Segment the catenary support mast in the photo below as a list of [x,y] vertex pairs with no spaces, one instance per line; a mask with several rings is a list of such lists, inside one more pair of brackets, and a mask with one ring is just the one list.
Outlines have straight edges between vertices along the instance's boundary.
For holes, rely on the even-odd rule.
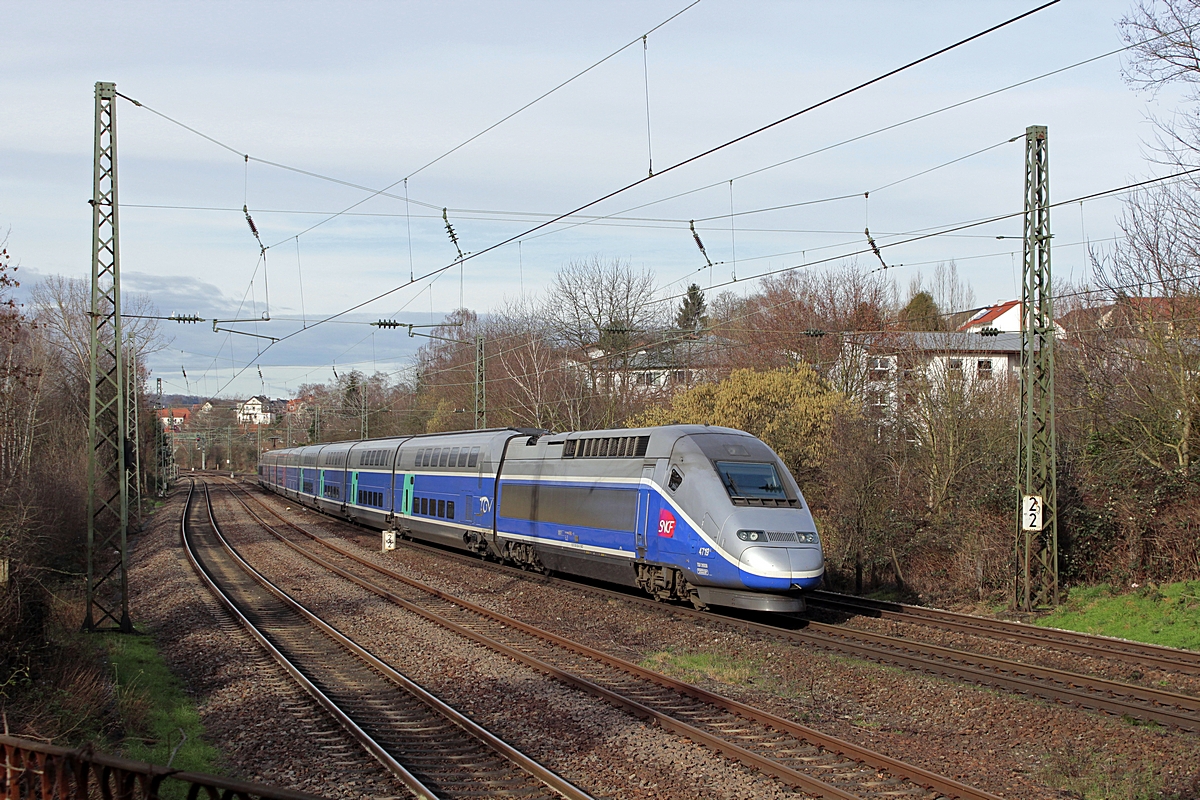
[[1018,487],[1021,495],[1017,531],[1017,556],[1018,568],[1015,605],[1025,611],[1059,603],[1054,368],[1054,331],[1049,208],[1049,171],[1046,126],[1030,126],[1026,137],[1024,224],[1024,258],[1021,325],[1020,406],[1018,464]]
[[486,392],[485,367],[485,337],[481,334],[475,337],[476,348],[475,371],[475,429],[487,429]]
[[126,369],[125,398],[125,426],[127,447],[126,460],[126,479],[129,485],[128,495],[131,499],[132,518],[130,524],[136,531],[141,525],[143,510],[141,485],[142,475],[140,456],[139,380],[138,371],[137,345],[134,335],[128,335],[127,340],[128,349],[125,355]]
[[121,316],[116,131],[116,84],[99,81],[95,86],[93,213],[89,355],[90,376],[88,433],[87,552],[85,630],[133,630],[128,607],[127,560],[128,504],[126,405]]

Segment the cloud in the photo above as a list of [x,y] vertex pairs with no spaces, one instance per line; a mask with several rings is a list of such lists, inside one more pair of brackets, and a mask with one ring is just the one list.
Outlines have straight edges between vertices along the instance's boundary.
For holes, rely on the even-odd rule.
[[122,277],[122,291],[146,294],[163,313],[198,314],[203,317],[216,317],[227,316],[236,309],[238,303],[225,295],[219,287],[194,277],[182,276],[165,277],[142,272],[123,272]]

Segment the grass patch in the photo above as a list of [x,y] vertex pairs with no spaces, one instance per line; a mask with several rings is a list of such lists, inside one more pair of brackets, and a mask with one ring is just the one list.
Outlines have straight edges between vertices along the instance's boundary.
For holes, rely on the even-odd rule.
[[[212,772],[219,752],[203,740],[203,729],[195,703],[184,691],[180,681],[172,674],[159,654],[151,637],[140,635],[104,634],[104,643],[113,673],[113,695],[124,733],[121,749],[125,757],[161,765],[171,764],[173,768],[190,771]],[[181,785],[163,788],[170,790],[187,788]]]
[[1119,755],[1109,755],[1096,751],[1087,752],[1063,751],[1048,754],[1044,777],[1049,784],[1086,800],[1181,800],[1195,796],[1191,791],[1196,787],[1181,790],[1167,787],[1155,764],[1149,761],[1136,762]]
[[1200,651],[1200,581],[1188,581],[1160,586],[1148,585],[1123,594],[1106,584],[1071,589],[1067,602],[1057,610],[1037,620],[1035,624]]
[[690,683],[706,679],[720,683],[741,686],[756,686],[760,688],[767,688],[775,683],[774,679],[765,672],[761,663],[751,659],[729,657],[713,653],[691,653],[671,651],[660,651],[651,654],[641,662],[642,666]]

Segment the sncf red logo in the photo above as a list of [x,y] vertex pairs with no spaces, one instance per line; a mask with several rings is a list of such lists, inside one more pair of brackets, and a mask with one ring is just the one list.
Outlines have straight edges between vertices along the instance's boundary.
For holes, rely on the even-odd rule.
[[660,513],[658,525],[658,536],[672,538],[676,527],[676,520],[672,513],[667,509],[663,509]]

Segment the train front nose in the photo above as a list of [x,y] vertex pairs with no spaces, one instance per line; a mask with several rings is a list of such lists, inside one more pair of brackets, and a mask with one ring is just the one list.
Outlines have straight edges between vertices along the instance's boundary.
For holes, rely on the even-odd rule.
[[763,590],[786,591],[792,589],[812,589],[820,584],[824,570],[823,552],[814,533],[811,542],[805,542],[806,534],[799,533],[787,535],[785,541],[770,541],[786,537],[777,533],[768,540],[766,532],[738,531],[739,540],[748,544],[741,552],[738,564],[741,581],[748,588]]

